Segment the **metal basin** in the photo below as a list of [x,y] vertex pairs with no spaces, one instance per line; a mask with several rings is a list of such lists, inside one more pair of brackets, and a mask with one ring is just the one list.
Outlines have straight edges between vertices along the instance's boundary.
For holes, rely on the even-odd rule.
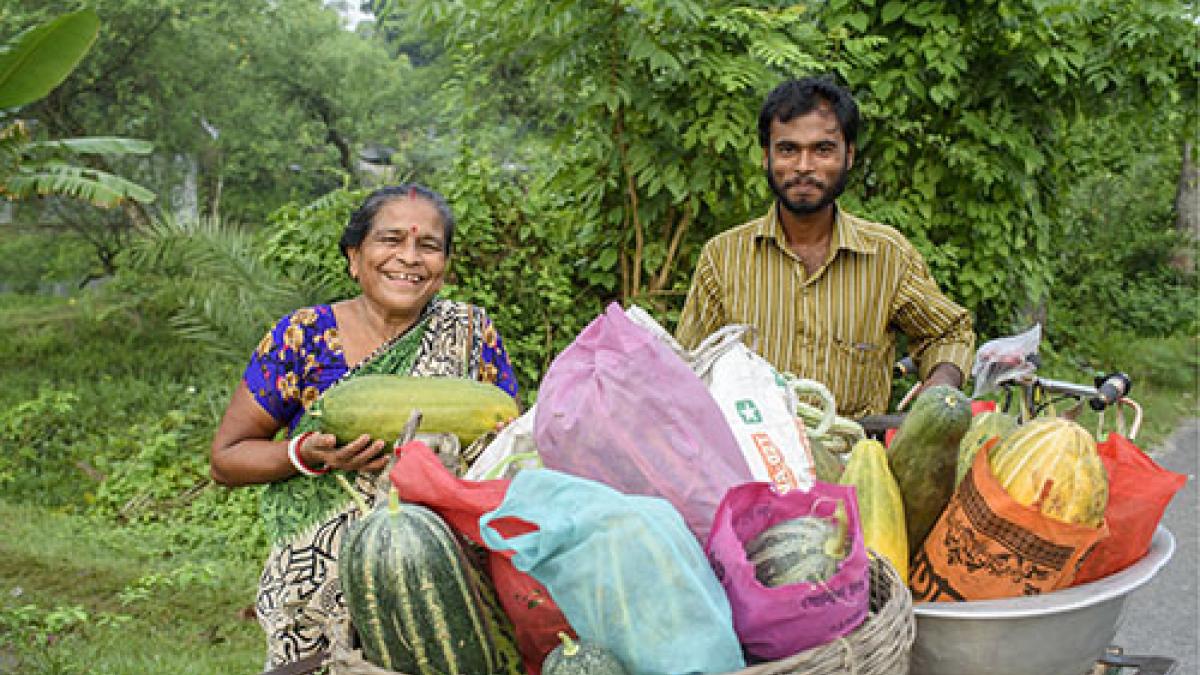
[[1037,596],[966,602],[936,602],[915,604],[916,638],[912,651],[910,675],[1083,675],[1089,672],[1114,639],[1127,596],[1154,576],[1173,554],[1176,542],[1170,532],[1160,525],[1153,536],[1150,550],[1142,559],[1124,570],[1090,583]]

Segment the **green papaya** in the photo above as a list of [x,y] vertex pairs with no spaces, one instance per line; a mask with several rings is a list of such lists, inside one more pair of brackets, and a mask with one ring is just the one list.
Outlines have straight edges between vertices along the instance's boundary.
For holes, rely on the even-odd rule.
[[959,445],[970,424],[972,413],[969,398],[955,387],[938,385],[927,389],[918,396],[899,427],[888,450],[889,463],[904,501],[905,521],[910,559],[920,548],[953,494]]

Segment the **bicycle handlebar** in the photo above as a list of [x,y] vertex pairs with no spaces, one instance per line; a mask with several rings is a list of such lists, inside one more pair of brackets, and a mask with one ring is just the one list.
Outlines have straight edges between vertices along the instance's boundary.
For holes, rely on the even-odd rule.
[[1090,400],[1089,405],[1097,412],[1125,397],[1133,386],[1129,376],[1121,372],[1117,372],[1106,376],[1097,376],[1095,381],[1098,397]]
[[1099,412],[1126,396],[1131,389],[1132,383],[1128,375],[1119,372],[1106,375],[1097,375],[1092,386],[1065,381],[1042,378],[1031,375],[1022,378],[999,383],[1003,386],[1015,385],[1032,388],[1051,394],[1058,394],[1086,400],[1093,411]]
[[[1006,388],[1015,386],[1024,390],[1024,395],[1031,405],[1034,391],[1054,395],[1060,395],[1086,401],[1093,411],[1100,412],[1125,398],[1131,389],[1132,382],[1129,376],[1122,372],[1096,375],[1092,386],[1084,384],[1038,377],[1032,373],[997,383]],[[891,414],[869,415],[857,420],[869,436],[882,435],[888,429],[897,428],[906,416],[903,412]],[[894,364],[895,377],[903,377],[917,372],[917,363],[909,356],[905,356]],[[1039,365],[1035,355],[1026,359],[1035,365]]]

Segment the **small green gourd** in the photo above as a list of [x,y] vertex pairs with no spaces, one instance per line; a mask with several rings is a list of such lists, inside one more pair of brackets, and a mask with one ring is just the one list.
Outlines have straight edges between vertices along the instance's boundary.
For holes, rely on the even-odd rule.
[[600,645],[591,642],[577,641],[564,632],[558,632],[561,643],[548,654],[542,665],[542,675],[628,675],[628,672],[612,652]]

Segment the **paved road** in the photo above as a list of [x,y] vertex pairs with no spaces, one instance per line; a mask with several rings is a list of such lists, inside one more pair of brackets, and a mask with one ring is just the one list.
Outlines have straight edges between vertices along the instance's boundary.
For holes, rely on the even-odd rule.
[[1166,655],[1178,660],[1176,675],[1200,675],[1200,589],[1200,497],[1197,480],[1200,451],[1200,418],[1185,423],[1161,448],[1151,450],[1151,456],[1166,468],[1190,476],[1189,480],[1175,496],[1164,515],[1163,524],[1176,538],[1176,549],[1173,557],[1154,579],[1133,593],[1127,601],[1115,641],[1128,654]]

